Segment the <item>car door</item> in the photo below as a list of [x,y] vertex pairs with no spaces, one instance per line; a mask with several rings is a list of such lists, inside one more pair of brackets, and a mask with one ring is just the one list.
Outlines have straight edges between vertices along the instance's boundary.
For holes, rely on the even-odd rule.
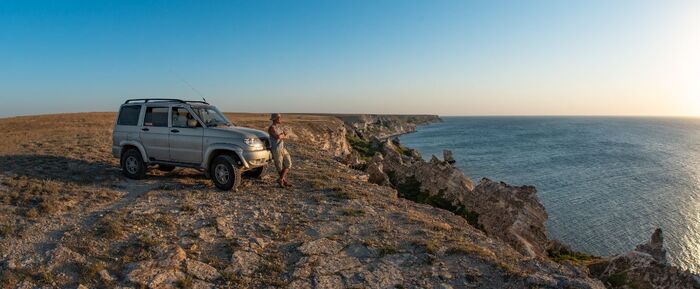
[[147,106],[145,112],[144,119],[140,134],[141,141],[148,156],[149,160],[168,161],[170,158],[169,135],[170,131],[169,124],[169,106]]
[[[193,114],[188,108],[181,106],[172,106],[171,111],[171,128],[169,136],[170,150],[170,160],[176,162],[194,164],[201,164],[203,157],[202,149],[203,135],[204,130],[202,126],[195,118]],[[192,127],[188,126],[188,121],[192,121],[196,122],[196,126]]]

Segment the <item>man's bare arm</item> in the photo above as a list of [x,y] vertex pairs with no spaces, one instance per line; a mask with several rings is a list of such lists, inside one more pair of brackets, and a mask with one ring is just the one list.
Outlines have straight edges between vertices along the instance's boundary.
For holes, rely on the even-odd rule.
[[275,139],[282,140],[286,139],[286,135],[283,131],[282,133],[277,132],[274,126],[270,126],[268,130],[268,132],[271,136],[275,138]]

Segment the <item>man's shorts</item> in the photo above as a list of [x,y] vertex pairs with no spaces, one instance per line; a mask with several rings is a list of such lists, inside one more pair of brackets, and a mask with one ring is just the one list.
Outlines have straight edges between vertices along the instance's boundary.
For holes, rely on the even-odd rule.
[[273,149],[272,155],[273,161],[278,172],[280,172],[284,169],[290,169],[292,166],[291,156],[286,149],[281,149],[283,150],[274,151]]

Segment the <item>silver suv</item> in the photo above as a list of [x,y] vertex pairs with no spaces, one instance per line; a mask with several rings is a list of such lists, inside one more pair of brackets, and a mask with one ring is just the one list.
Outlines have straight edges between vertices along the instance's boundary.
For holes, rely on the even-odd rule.
[[147,167],[157,165],[159,170],[171,171],[177,167],[185,167],[194,168],[205,172],[219,189],[225,190],[236,189],[240,183],[242,174],[258,178],[262,175],[265,167],[271,158],[268,133],[258,130],[235,126],[215,107],[203,101],[187,101],[176,99],[129,99],[121,106],[113,132],[112,154],[120,160],[122,172],[125,176],[134,179],[145,178]]

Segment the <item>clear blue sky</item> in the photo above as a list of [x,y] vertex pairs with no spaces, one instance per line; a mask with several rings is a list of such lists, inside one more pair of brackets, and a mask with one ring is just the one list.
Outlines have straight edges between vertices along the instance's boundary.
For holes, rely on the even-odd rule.
[[113,111],[127,98],[156,97],[199,98],[179,77],[183,77],[214,103],[226,111],[429,113],[448,115],[547,115],[699,115],[700,107],[700,0],[652,1],[347,1],[1,1],[0,11],[0,116],[78,111]]

